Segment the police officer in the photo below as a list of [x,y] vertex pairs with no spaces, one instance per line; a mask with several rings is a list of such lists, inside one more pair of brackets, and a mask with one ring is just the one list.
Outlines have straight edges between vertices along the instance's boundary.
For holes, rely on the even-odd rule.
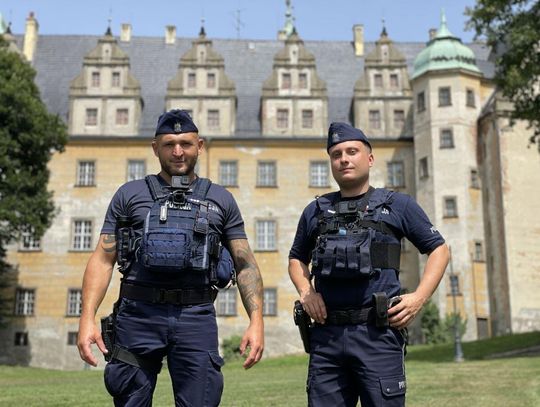
[[[243,366],[248,369],[259,361],[263,352],[262,281],[259,270],[247,240],[241,215],[233,196],[224,188],[196,175],[194,171],[197,160],[203,149],[203,140],[199,137],[197,128],[186,111],[172,110],[160,116],[151,146],[161,165],[159,174],[126,183],[116,192],[108,208],[98,244],[87,265],[83,280],[83,307],[79,328],[78,347],[82,360],[96,367],[97,363],[90,346],[95,343],[101,352],[112,357],[105,369],[105,384],[116,406],[150,406],[162,360],[166,356],[177,406],[215,406],[219,404],[223,388],[221,369],[223,361],[218,352],[218,339],[214,305],[217,263],[221,261],[224,245],[230,250],[237,275],[237,285],[250,321],[239,347],[243,353],[249,345],[249,352]],[[114,324],[115,342],[112,350],[107,350],[95,321],[95,314],[106,293],[115,263],[120,257],[117,241],[119,226],[132,238],[122,242],[122,249],[128,247],[121,265],[123,275]]]
[[[410,324],[439,284],[449,259],[448,248],[421,208],[410,196],[380,188],[376,189],[369,186],[369,172],[374,163],[371,145],[362,131],[344,123],[334,122],[329,127],[327,146],[333,176],[339,187],[339,191],[324,195],[309,204],[302,213],[289,258],[289,274],[300,296],[300,303],[315,322],[311,329],[309,370],[307,381],[308,402],[310,406],[356,406],[359,398],[363,406],[403,406],[405,401],[404,340],[401,331]],[[422,253],[427,253],[428,257],[421,281],[413,293],[400,295],[399,273],[400,239],[407,237]]]

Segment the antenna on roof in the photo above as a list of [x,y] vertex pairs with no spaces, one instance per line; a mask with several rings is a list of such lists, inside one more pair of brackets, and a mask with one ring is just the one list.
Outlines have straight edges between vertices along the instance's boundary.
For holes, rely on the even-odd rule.
[[237,9],[235,13],[235,24],[234,22],[236,33],[237,31],[237,39],[240,39],[240,34],[241,28],[245,27],[245,25],[241,20],[241,12],[245,9]]

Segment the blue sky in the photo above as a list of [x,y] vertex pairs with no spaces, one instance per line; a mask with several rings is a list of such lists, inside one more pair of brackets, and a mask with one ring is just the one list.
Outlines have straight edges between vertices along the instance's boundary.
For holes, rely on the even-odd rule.
[[[178,37],[193,37],[197,35],[203,17],[208,37],[225,38],[275,39],[277,31],[284,25],[285,0],[156,0],[150,1],[116,0],[0,0],[0,12],[6,21],[12,21],[12,31],[16,34],[24,33],[25,20],[30,10],[34,12],[40,25],[39,30],[40,34],[85,34],[100,35],[104,33],[110,17],[113,33],[118,35],[121,23],[131,23],[134,36],[163,36],[165,25],[176,25]],[[306,40],[341,40],[348,41],[352,39],[352,25],[364,24],[366,41],[374,41],[380,36],[383,18],[388,32],[395,41],[427,41],[429,28],[439,26],[441,8],[445,10],[450,31],[465,42],[473,41],[473,32],[463,30],[467,19],[463,14],[466,7],[474,6],[474,0],[382,0],[375,1],[355,0],[291,0],[297,29],[301,37]],[[236,23],[239,9],[240,25]]]

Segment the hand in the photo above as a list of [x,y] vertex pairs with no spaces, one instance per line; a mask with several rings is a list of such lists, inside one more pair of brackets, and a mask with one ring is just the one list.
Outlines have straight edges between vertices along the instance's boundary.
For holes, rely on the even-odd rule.
[[242,356],[244,356],[245,351],[249,346],[249,353],[246,359],[243,364],[244,369],[249,369],[258,362],[261,358],[263,353],[264,347],[264,332],[263,325],[256,324],[250,323],[250,324],[243,337],[239,348]]
[[81,318],[79,325],[79,331],[77,343],[78,348],[81,359],[87,363],[95,367],[97,366],[97,361],[91,350],[91,345],[95,343],[103,354],[108,353],[101,336],[101,334],[92,318],[91,320]]
[[425,303],[425,299],[415,293],[401,295],[401,301],[388,310],[389,325],[397,329],[402,329],[410,325]]
[[301,293],[300,297],[300,301],[308,315],[318,323],[324,324],[327,316],[327,313],[323,298],[320,294],[316,292],[311,285],[308,290]]

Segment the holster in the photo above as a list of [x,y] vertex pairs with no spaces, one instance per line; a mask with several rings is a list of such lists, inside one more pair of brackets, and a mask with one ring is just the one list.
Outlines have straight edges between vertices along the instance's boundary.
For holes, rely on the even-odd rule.
[[310,334],[309,329],[311,326],[311,318],[304,309],[300,301],[296,300],[294,304],[294,308],[293,312],[294,322],[298,327],[303,344],[305,352],[309,354],[310,352]]
[[110,361],[112,356],[115,339],[115,316],[116,318],[115,311],[109,315],[105,317],[101,318],[101,333],[103,341],[105,346],[108,351],[108,353],[104,355],[105,361],[108,362]]
[[373,294],[373,301],[375,313],[375,323],[376,327],[381,328],[389,326],[388,317],[388,295],[384,292],[378,292]]

